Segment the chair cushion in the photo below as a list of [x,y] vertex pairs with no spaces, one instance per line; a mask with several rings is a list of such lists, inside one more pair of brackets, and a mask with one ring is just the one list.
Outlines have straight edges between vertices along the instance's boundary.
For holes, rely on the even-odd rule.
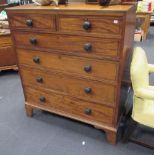
[[149,77],[148,64],[146,55],[144,50],[140,47],[135,47],[137,48],[134,48],[132,60],[130,71],[131,79],[134,92],[135,94],[136,92],[139,88],[145,88],[149,86]]
[[154,101],[152,100],[144,99],[146,100],[136,97],[135,95],[134,98],[134,102],[132,116],[133,120],[137,121],[139,123],[147,126],[150,127],[154,128]]

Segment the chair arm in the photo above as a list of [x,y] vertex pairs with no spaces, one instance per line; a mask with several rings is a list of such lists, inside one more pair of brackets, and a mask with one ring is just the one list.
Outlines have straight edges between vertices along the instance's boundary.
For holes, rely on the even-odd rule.
[[154,90],[153,89],[149,89],[149,87],[147,88],[140,88],[136,90],[135,95],[136,96],[143,99],[152,99],[153,101],[154,97]]
[[150,72],[154,72],[154,65],[152,64],[148,64],[148,71]]

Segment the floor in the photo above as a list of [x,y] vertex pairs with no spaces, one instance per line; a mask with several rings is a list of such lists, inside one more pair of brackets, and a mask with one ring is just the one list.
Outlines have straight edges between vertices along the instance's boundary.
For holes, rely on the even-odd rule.
[[[40,111],[35,111],[33,119],[26,117],[24,109],[24,99],[20,80],[18,74],[15,72],[1,72],[0,75],[0,155],[153,155],[153,150],[137,145],[133,143],[124,144],[120,141],[115,145],[108,144],[106,141],[104,132],[96,129],[88,125],[75,121],[68,119],[55,115]],[[142,43],[136,43],[135,46],[142,46],[147,51],[149,62],[153,64],[153,29],[151,27],[149,35],[148,40]],[[153,75],[151,81],[153,84]]]

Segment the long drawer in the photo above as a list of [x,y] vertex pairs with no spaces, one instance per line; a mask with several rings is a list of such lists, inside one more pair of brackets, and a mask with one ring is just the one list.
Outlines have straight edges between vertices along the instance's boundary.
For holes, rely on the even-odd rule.
[[10,20],[12,29],[25,29],[29,31],[30,30],[34,31],[36,30],[49,31],[53,32],[51,31],[56,31],[55,17],[54,15],[42,14],[36,14],[38,15],[34,14],[27,13],[25,14],[17,14],[11,17]]
[[80,120],[91,121],[91,122],[112,124],[113,112],[114,114],[113,109],[105,106],[89,102],[79,100],[65,96],[61,96],[44,90],[35,90],[31,88],[26,87],[25,91],[26,93],[26,101],[30,104],[45,109],[45,110],[52,111],[56,113],[60,113],[63,115],[67,115],[69,118],[70,116]]
[[105,36],[105,34],[111,35],[115,35],[117,34],[121,35],[123,27],[122,28],[123,22],[122,17],[106,16],[92,16],[74,15],[59,15],[58,18],[58,30],[61,32],[81,33],[86,34],[96,35],[96,34],[100,35]]
[[92,59],[79,57],[63,55],[45,52],[36,51],[20,49],[17,49],[18,56],[19,62],[20,64],[29,65],[36,68],[50,69],[57,71],[66,73],[74,75],[81,76],[92,79],[96,79],[101,81],[107,79],[105,80],[117,81],[118,71],[118,65],[120,65],[116,62],[103,60]]
[[17,47],[27,48],[34,49],[49,49],[50,51],[53,50],[61,52],[76,54],[80,54],[82,56],[86,56],[93,57],[97,56],[100,58],[108,57],[112,57],[114,58],[119,57],[120,51],[120,41],[116,39],[105,39],[89,37],[75,36],[66,35],[52,34],[40,34],[36,33],[20,32],[14,32],[15,43]]
[[80,79],[71,77],[72,76],[67,76],[63,74],[57,74],[53,72],[48,72],[35,69],[36,70],[22,66],[21,67],[21,72],[23,83],[26,86],[31,86],[49,89],[52,91],[58,92],[59,93],[64,94],[75,97],[80,99],[84,99],[89,101],[96,102],[101,104],[105,104],[111,106],[115,106],[115,104],[116,98],[115,100],[116,94],[116,86],[111,85],[89,80]]

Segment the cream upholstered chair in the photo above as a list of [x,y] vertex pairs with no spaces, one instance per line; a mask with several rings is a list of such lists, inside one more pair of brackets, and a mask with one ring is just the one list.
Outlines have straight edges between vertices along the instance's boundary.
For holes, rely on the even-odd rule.
[[132,83],[133,93],[133,106],[131,118],[127,126],[123,139],[124,142],[127,142],[130,136],[134,130],[136,124],[139,123],[146,126],[153,128],[154,128],[154,86],[150,86],[149,83],[149,74],[150,72],[154,72],[154,65],[150,64],[148,64],[147,58],[144,50],[140,47],[135,47],[133,53],[131,65],[130,70],[131,79]]
[[133,90],[134,92],[133,102],[132,119],[137,122],[139,123],[153,128],[154,126],[154,86],[150,86],[149,83],[149,74],[150,72],[154,72],[154,67],[152,64],[148,64],[146,55],[144,50],[140,47],[137,47],[134,49],[133,56],[130,71],[131,78]]

